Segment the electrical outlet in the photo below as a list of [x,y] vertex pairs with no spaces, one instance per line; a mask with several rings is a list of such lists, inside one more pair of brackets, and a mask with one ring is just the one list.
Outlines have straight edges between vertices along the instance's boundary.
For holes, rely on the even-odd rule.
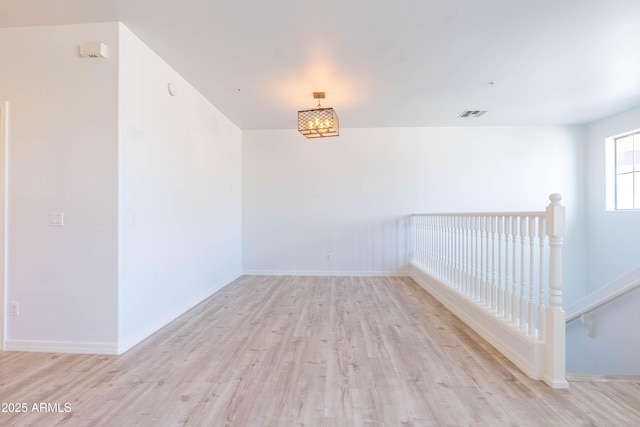
[[12,301],[10,304],[10,315],[15,317],[19,316],[19,302],[15,301]]

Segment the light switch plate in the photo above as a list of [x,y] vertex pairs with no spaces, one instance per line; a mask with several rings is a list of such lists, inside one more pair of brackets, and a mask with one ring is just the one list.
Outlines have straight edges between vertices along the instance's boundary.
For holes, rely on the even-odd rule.
[[52,227],[62,227],[64,224],[64,213],[62,212],[50,212],[49,215],[49,226]]

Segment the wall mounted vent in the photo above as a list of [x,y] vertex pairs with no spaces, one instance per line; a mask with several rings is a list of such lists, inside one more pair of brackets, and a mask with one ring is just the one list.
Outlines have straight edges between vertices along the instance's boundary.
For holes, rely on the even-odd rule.
[[467,110],[458,116],[460,118],[475,118],[479,117],[483,115],[488,111],[486,110]]
[[98,43],[82,43],[80,46],[80,57],[99,58],[106,58],[106,45],[102,43],[96,42]]

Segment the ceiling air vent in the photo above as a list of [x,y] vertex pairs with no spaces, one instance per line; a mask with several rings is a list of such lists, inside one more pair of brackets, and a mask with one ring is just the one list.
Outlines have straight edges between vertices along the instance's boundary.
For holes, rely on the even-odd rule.
[[458,116],[460,118],[476,118],[481,116],[487,112],[487,110],[467,110]]

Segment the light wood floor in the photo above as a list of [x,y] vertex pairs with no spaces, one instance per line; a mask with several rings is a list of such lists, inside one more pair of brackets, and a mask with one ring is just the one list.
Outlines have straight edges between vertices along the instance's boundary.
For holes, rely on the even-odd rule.
[[571,382],[569,390],[556,390],[528,378],[408,278],[352,278],[256,277],[240,278],[123,356],[99,356],[11,353],[0,353],[0,402],[25,402],[30,406],[35,402],[70,403],[70,413],[0,413],[0,426],[42,425],[133,426],[187,425],[192,426],[536,426],[640,426],[640,382]]

